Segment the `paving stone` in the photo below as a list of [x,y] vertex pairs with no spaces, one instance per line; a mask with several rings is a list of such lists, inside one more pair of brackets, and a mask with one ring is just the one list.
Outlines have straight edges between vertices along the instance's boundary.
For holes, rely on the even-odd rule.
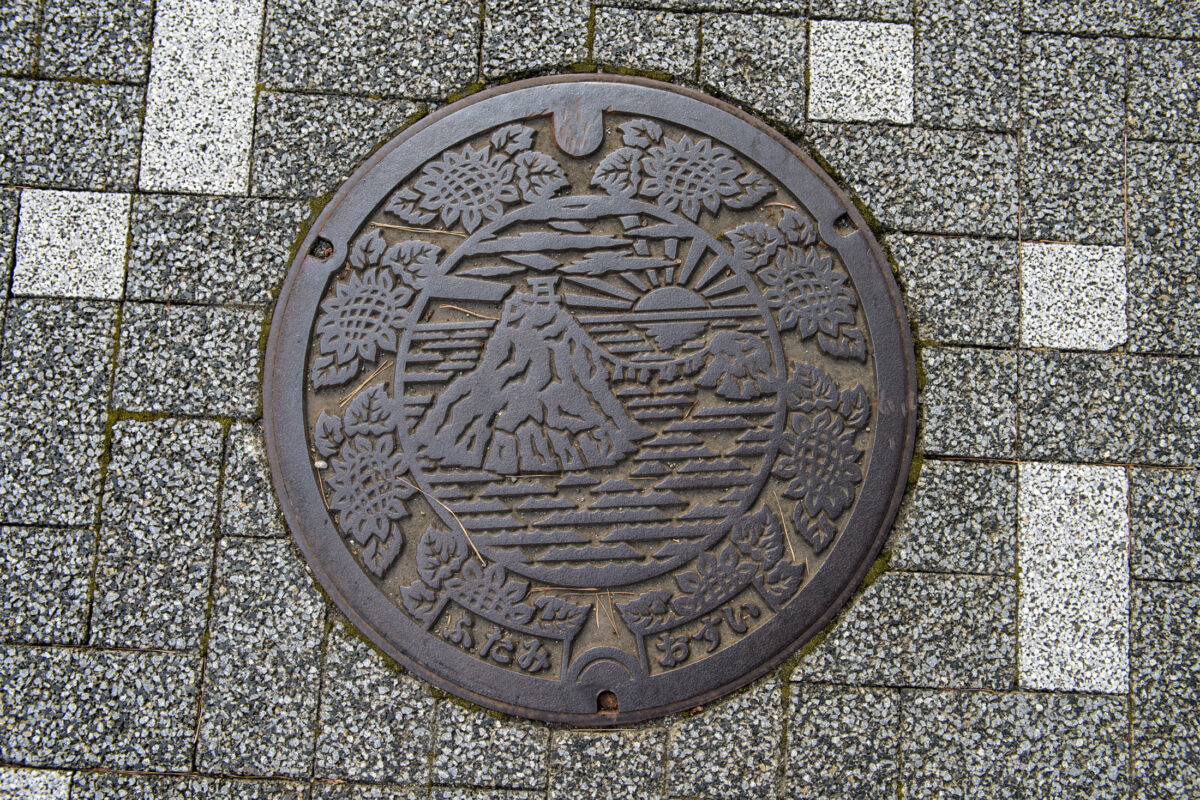
[[885,242],[896,261],[904,288],[904,297],[910,321],[915,324],[919,338],[938,343],[995,346],[1016,346],[1019,312],[1019,256],[1016,242],[897,234],[886,238]]
[[1125,342],[1127,337],[1125,248],[1029,242],[1021,245],[1022,344],[1027,347],[1047,347],[1063,349],[1109,350]]
[[432,754],[432,782],[436,785],[490,787],[529,789],[545,787],[547,779],[548,728],[516,720],[500,719],[481,710],[469,710],[451,699],[438,702],[436,711],[435,736]]
[[311,768],[317,708],[324,604],[311,576],[285,541],[226,539],[219,544],[206,668],[196,756],[197,769],[210,772],[307,777]]
[[401,672],[398,666],[387,660],[347,627],[348,623],[337,617],[329,633],[325,651],[324,676],[318,739],[316,744],[315,775],[326,778],[368,780],[373,782],[399,784],[424,784],[428,782],[428,753],[431,745],[434,700],[427,686]]
[[338,782],[334,783],[313,783],[311,800],[428,800],[429,788],[383,786],[374,784]]
[[1064,142],[1078,142],[1119,144],[1123,134],[1125,87],[1125,43],[1121,40],[1032,35],[1023,39],[1022,127],[1027,138],[1034,139],[1052,149]]
[[700,16],[675,14],[654,10],[638,10],[598,7],[595,11],[593,57],[600,64],[659,72],[679,78],[690,79],[695,75],[699,38]]
[[89,592],[95,537],[92,531],[84,529],[19,527],[2,526],[0,530],[0,640],[14,642],[76,644],[83,643],[88,618]]
[[988,458],[1013,458],[1017,444],[1018,357],[1014,352],[957,348],[926,347],[920,352],[926,380],[921,397],[923,452],[930,455],[951,455]]
[[254,781],[223,778],[186,777],[93,773],[83,773],[76,777],[72,791],[72,800],[202,800],[305,800],[307,787],[301,784],[272,781]]
[[1021,685],[1026,689],[1120,693],[1128,692],[1129,571],[1128,560],[1129,524],[1128,481],[1123,468],[1061,464],[1025,463],[1020,466],[1019,572],[1020,576],[1019,628]]
[[815,20],[810,23],[809,88],[809,117],[813,119],[851,121],[886,121],[911,124],[913,118],[913,29],[911,25],[869,22]]
[[1200,89],[1200,43],[1193,41],[1176,41],[1149,39],[1130,41],[1129,116],[1131,135],[1136,138],[1187,140],[1200,139],[1200,111],[1195,97]]
[[309,210],[301,202],[238,198],[165,195],[138,195],[133,202],[129,264],[128,293],[129,298],[191,303],[270,304],[287,270],[289,251]]
[[638,731],[597,733],[583,730],[566,730],[555,734],[550,759],[549,800],[575,800],[579,798],[627,797],[642,800],[663,800],[664,770],[666,731],[660,728],[647,728]]
[[389,139],[421,108],[409,101],[391,101],[267,92],[259,94],[252,172],[252,190],[253,194],[305,198],[315,197],[335,190],[374,149]]
[[1194,797],[1200,795],[1200,738],[1194,737],[1188,738],[1134,740],[1131,770],[1132,800],[1173,800],[1184,797]]
[[430,800],[542,800],[545,796],[543,792],[476,789],[440,787],[432,787],[429,796]]
[[1200,447],[1200,361],[1184,359],[1030,351],[1020,354],[1020,457],[1076,462],[1108,462],[1142,464],[1193,464]]
[[906,0],[810,0],[810,14],[816,18],[832,18],[874,21],[905,22],[912,19],[913,3]]
[[45,0],[40,56],[40,74],[47,77],[81,78],[142,83],[147,75],[154,7],[153,0]]
[[805,14],[809,0],[602,0],[598,5],[623,8],[722,12],[765,12],[785,14]]
[[264,321],[262,311],[197,306],[175,307],[156,304],[127,303],[124,308],[118,366],[114,386],[113,406],[129,411],[168,412],[197,415],[249,417],[255,415],[260,399],[259,375],[260,341]]
[[1127,28],[1128,9],[1130,0],[1024,0],[1023,5],[1023,26],[1031,30],[1088,34],[1124,32]]
[[196,708],[199,659],[186,655],[17,646],[0,648],[0,728],[6,732],[0,739],[0,761],[37,766],[68,768],[99,766],[113,769],[190,770]]
[[1014,465],[968,462],[924,460],[917,484],[907,495],[887,544],[894,568],[933,572],[961,572],[1012,575],[1015,570],[1017,506],[1017,469]]
[[1195,624],[1200,612],[1200,585],[1189,583],[1135,582],[1132,591],[1133,599],[1130,650],[1130,669],[1132,724],[1135,739],[1168,738],[1200,740],[1200,628]]
[[517,73],[553,69],[587,60],[588,6],[582,3],[559,0],[492,0],[485,6],[482,45],[483,78],[491,79]]
[[143,91],[142,87],[68,82],[0,79],[0,182],[26,186],[30,185],[103,190],[131,190],[136,180],[140,138]]
[[806,129],[814,148],[850,185],[883,226],[909,231],[1015,237],[1017,230],[1016,145],[1010,135],[888,126],[813,124]]
[[249,173],[263,0],[156,0],[153,49],[148,88],[139,182],[141,190],[228,193],[246,192]]
[[0,292],[3,296],[0,300],[0,313],[2,313],[7,298],[14,256],[15,239],[19,209],[19,190],[0,189]]
[[320,0],[268,0],[260,79],[269,88],[437,99],[477,79],[478,42],[480,30],[480,5],[470,0],[369,0],[355,5],[351,14],[345,6]]
[[666,769],[670,793],[677,795],[703,797],[707,800],[766,800],[776,797],[776,781],[779,769],[782,728],[782,690],[778,679],[773,677],[758,682],[735,696],[714,704],[691,718],[675,723],[670,731]]
[[901,771],[905,798],[1012,798],[1043,797],[1058,800],[1126,798],[1128,790],[1126,699],[1087,695],[905,691],[902,698]]
[[1174,37],[1200,37],[1200,8],[1191,0],[1126,0],[1127,4],[1125,19],[1125,27],[1130,33]]
[[793,688],[788,733],[788,758],[785,782],[788,797],[834,800],[851,796],[860,800],[889,800],[897,797],[897,767],[900,713],[900,691],[890,689],[862,689],[834,686],[798,685]]
[[706,15],[702,21],[703,43],[700,55],[700,80],[737,101],[751,106],[760,113],[792,126],[800,126],[805,120],[805,101],[806,25],[803,19],[763,15]]
[[17,295],[69,297],[100,299],[121,299],[124,287],[126,254],[129,225],[130,195],[123,193],[106,193],[27,189],[21,192],[20,219],[15,247],[15,265],[12,280],[12,292]]
[[1129,303],[1130,349],[1143,352],[1200,353],[1200,237],[1200,145],[1152,144],[1130,142],[1129,147]]
[[8,304],[1,362],[6,381],[0,388],[0,482],[0,521],[28,524],[85,526],[93,523],[99,493],[100,465],[108,386],[111,373],[117,309],[114,304],[13,300]]
[[792,679],[866,685],[1004,689],[1013,687],[1016,677],[1016,581],[999,577],[892,572],[884,574],[844,611],[822,643],[800,663]]
[[32,71],[36,59],[38,15],[40,0],[11,0],[0,7],[0,72],[12,74],[27,74]]
[[1022,214],[1021,227],[1025,240],[1043,240],[1116,245],[1124,243],[1124,165],[1121,147],[1112,143],[1023,143],[1020,170]]
[[103,499],[91,629],[94,645],[182,650],[198,647],[205,628],[215,529],[216,497],[222,447],[221,425],[217,422],[158,420],[149,422],[121,421],[113,426],[111,453]]
[[221,500],[220,535],[280,537],[288,534],[273,491],[264,446],[262,428],[258,424],[233,423],[225,444],[226,460]]
[[1130,488],[1131,570],[1135,578],[1148,579],[1200,581],[1200,519],[1195,512],[1200,506],[1200,472],[1193,470],[1131,469],[1129,473]]
[[71,790],[71,773],[29,769],[0,768],[0,800],[68,800]]

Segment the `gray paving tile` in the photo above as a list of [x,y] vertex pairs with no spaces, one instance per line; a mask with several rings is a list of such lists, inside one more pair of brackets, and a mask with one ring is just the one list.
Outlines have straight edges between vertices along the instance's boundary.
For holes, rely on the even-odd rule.
[[0,300],[0,314],[2,314],[6,303],[14,260],[15,237],[18,219],[19,191],[7,189],[0,189],[0,292],[4,296]]
[[374,149],[395,134],[421,107],[409,101],[393,101],[271,92],[261,92],[258,99],[251,185],[253,194],[309,199],[335,190]]
[[72,773],[45,770],[0,768],[0,800],[68,800],[71,791]]
[[1136,250],[1128,258],[1128,290],[1129,349],[1134,352],[1163,353],[1186,355],[1200,355],[1200,256],[1195,252],[1166,252],[1152,253]]
[[348,630],[346,621],[338,616],[333,622],[325,649],[324,680],[314,770],[317,776],[326,778],[364,780],[380,783],[414,785],[427,783],[434,711],[434,700],[428,686],[402,673],[398,666],[384,658],[361,638],[361,634]]
[[486,80],[511,74],[551,69],[583,61],[588,57],[587,47],[589,7],[585,4],[560,0],[493,0],[485,6],[482,45],[483,74]]
[[53,81],[27,81],[0,78],[0,154],[0,183],[84,189],[129,190],[136,183],[143,96],[142,87]]
[[427,800],[430,790],[426,787],[401,787],[339,781],[334,783],[314,782],[310,800]]
[[679,11],[746,12],[766,12],[795,15],[805,13],[809,0],[601,0],[597,5],[611,7],[643,9],[653,9]]
[[0,456],[0,517],[4,522],[56,525],[91,525],[99,495],[100,462],[117,311],[115,304],[22,300],[13,300],[8,304],[1,362],[6,381],[0,387]]
[[1193,464],[1200,445],[1200,363],[1194,360],[1112,355],[1066,354],[1031,350],[1020,355],[1020,457],[1081,462],[1107,462],[1145,464]]
[[1129,86],[1129,110],[1131,137],[1173,140],[1200,140],[1200,110],[1197,106],[1195,91],[1189,80],[1200,71],[1200,41],[1132,40],[1129,44],[1130,71]]
[[1015,798],[1040,797],[1067,800],[1090,798],[1125,798],[1128,790],[1126,699],[1084,695],[905,691],[902,698],[901,771],[905,798]]
[[783,711],[783,695],[779,679],[772,677],[758,682],[735,696],[716,703],[697,714],[673,725],[670,732],[666,766],[668,791],[673,796],[703,797],[707,800],[768,800],[777,797],[776,784],[779,769]]
[[317,708],[324,604],[310,574],[285,541],[225,539],[219,545],[196,758],[198,770],[219,773],[306,777],[311,769]]
[[792,679],[864,685],[1005,689],[1013,687],[1016,679],[1016,581],[998,577],[890,572],[880,577],[841,616],[822,643],[800,663]]
[[864,800],[890,800],[897,797],[900,691],[892,689],[862,689],[836,686],[798,685],[793,687],[788,732],[788,758],[785,778],[786,796],[816,800],[839,800],[848,796]]
[[307,788],[304,784],[273,781],[258,781],[223,778],[161,776],[99,773],[80,773],[73,781],[71,800],[133,800],[138,797],[147,800],[305,800]]
[[1016,242],[898,234],[886,237],[885,242],[895,259],[904,288],[904,299],[911,323],[915,324],[919,338],[941,344],[1015,346],[1018,341],[1019,297],[1018,249]]
[[6,734],[0,738],[0,761],[37,766],[74,768],[96,765],[114,769],[190,770],[196,708],[199,659],[187,655],[12,646],[0,648],[0,727]]
[[1022,89],[1021,100],[1022,126],[1025,136],[1053,148],[1063,142],[1120,143],[1123,131],[1125,88],[1125,42],[1119,39],[1099,38],[1082,38],[1048,35],[1029,35],[1022,40]]
[[1200,506],[1200,474],[1194,470],[1131,469],[1129,473],[1130,491],[1130,523],[1131,529],[1130,567],[1134,578],[1145,579],[1200,581],[1200,519],[1195,512]]
[[132,82],[144,82],[147,76],[154,3],[150,0],[46,0],[43,11],[40,59],[40,73],[46,77],[79,78]]
[[265,452],[261,424],[233,423],[225,443],[226,459],[220,506],[220,531],[222,535],[273,537],[284,537],[287,532],[271,483],[269,468]]
[[1026,0],[1023,4],[1023,25],[1031,30],[1086,34],[1109,33],[1119,33],[1127,30],[1129,0]]
[[127,288],[126,297],[174,302],[228,304],[267,304],[273,299],[287,269],[289,250],[309,209],[299,201],[277,201],[240,198],[163,195],[137,195],[133,202]]
[[79,644],[83,642],[88,618],[89,591],[95,536],[92,530],[1,526],[0,531],[0,641],[58,644]]
[[1017,512],[1017,471],[1014,465],[973,462],[939,461],[930,459],[923,462],[917,484],[907,495],[886,547],[892,554],[892,566],[900,569],[936,572],[964,572],[1012,575],[1015,567]]
[[1127,7],[1124,24],[1129,32],[1170,37],[1200,37],[1200,7],[1190,0],[1125,0]]
[[1011,351],[926,347],[921,352],[925,381],[921,397],[923,450],[926,454],[992,458],[1013,458],[1017,443],[1018,357]]
[[596,62],[606,65],[664,73],[677,78],[690,79],[694,77],[697,58],[700,16],[669,13],[657,10],[639,10],[598,7],[595,12],[593,55]]
[[372,0],[354,5],[352,14],[347,7],[318,0],[269,0],[267,11],[260,77],[268,88],[386,95],[436,99],[477,79],[477,67],[480,6],[469,0]]
[[748,104],[760,113],[792,126],[802,125],[805,117],[806,24],[804,19],[777,16],[741,14],[735,15],[705,15],[702,22],[703,44],[700,54],[700,81],[740,102]]
[[1194,797],[1200,795],[1200,737],[1135,739],[1132,746],[1132,761],[1131,768],[1132,800],[1173,800],[1184,797]]
[[27,74],[33,70],[37,47],[37,23],[40,0],[13,0],[0,7],[0,71],[11,74]]
[[1024,239],[1116,245],[1124,243],[1124,162],[1120,145],[1105,143],[1046,143],[1023,143],[1020,169],[1022,213],[1021,227]]
[[1020,76],[1020,41],[1014,14],[961,13],[972,4],[956,0],[939,0],[932,3],[919,3],[915,39],[915,120],[921,124],[943,127],[1006,130],[1013,128],[1017,119]]
[[551,752],[548,800],[574,800],[581,797],[635,797],[641,800],[663,800],[666,730],[661,728],[648,728],[636,731],[599,733],[581,730],[566,730],[555,733]]
[[122,421],[113,425],[111,455],[104,491],[92,618],[92,643],[106,646],[183,650],[197,648],[205,628],[215,529],[216,497],[222,447],[221,425],[215,422],[160,420],[148,422]]
[[261,334],[264,323],[263,311],[195,306],[176,307],[156,304],[127,303],[124,307],[119,355],[112,404],[122,410],[217,416],[251,417],[255,415],[260,401],[259,371]]
[[1200,611],[1200,585],[1190,583],[1134,582],[1132,596],[1130,659],[1132,726],[1135,739],[1165,738],[1200,739],[1200,628],[1195,624]]
[[909,231],[1000,236],[1015,236],[1017,216],[1017,167],[1015,139],[1009,135],[962,131],[932,130],[912,127],[812,124],[806,130],[813,147],[854,190],[883,226]]
[[432,787],[429,796],[430,800],[541,800],[545,796],[543,792],[537,791],[476,789],[457,787]]
[[431,777],[434,785],[489,787],[520,789],[542,788],[546,785],[549,742],[549,728],[515,719],[499,718],[481,710],[469,710],[454,700],[444,700],[437,703]]
[[813,17],[824,18],[850,19],[872,21],[904,22],[912,20],[913,3],[903,0],[810,0],[810,12]]

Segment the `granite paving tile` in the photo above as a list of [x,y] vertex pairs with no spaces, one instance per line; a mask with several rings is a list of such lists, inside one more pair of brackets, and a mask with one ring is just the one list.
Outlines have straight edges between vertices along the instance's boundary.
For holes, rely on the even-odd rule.
[[206,667],[196,755],[197,768],[202,771],[239,774],[307,777],[312,766],[313,742],[317,716],[320,657],[324,623],[324,603],[311,576],[286,542],[229,538],[219,543]]
[[0,72],[11,74],[27,74],[31,72],[35,63],[37,48],[37,28],[40,0],[12,0],[0,7]]
[[51,81],[31,81],[0,78],[0,183],[82,189],[111,190],[130,190],[136,182],[139,151],[143,89],[137,86]]
[[1132,589],[1130,664],[1132,727],[1135,740],[1158,738],[1200,740],[1200,628],[1195,624],[1200,611],[1200,585],[1189,583],[1134,581]]
[[5,381],[0,387],[0,460],[0,520],[11,523],[79,526],[92,524],[99,494],[100,463],[117,312],[116,304],[18,300],[8,303],[0,368],[4,369]]
[[311,800],[428,800],[430,791],[428,787],[401,787],[339,781],[326,783],[314,782],[311,794]]
[[809,0],[599,0],[598,6],[641,9],[662,9],[674,11],[745,12],[765,12],[794,15],[806,13]]
[[226,461],[220,507],[220,535],[275,537],[285,536],[287,531],[275,497],[265,452],[261,425],[235,422],[231,427],[225,443]]
[[695,74],[701,17],[693,15],[674,14],[656,10],[639,10],[598,7],[595,14],[593,57],[599,64],[665,73],[678,78],[691,79]]
[[1173,140],[1200,140],[1200,110],[1197,106],[1196,95],[1200,87],[1200,41],[1136,40],[1129,42],[1130,75],[1129,80],[1129,122],[1131,137]]
[[275,781],[260,781],[223,778],[163,776],[95,773],[82,773],[76,776],[72,789],[71,800],[132,800],[136,798],[147,800],[307,800],[307,788],[304,784]]
[[129,194],[27,189],[22,191],[11,289],[15,295],[22,295],[103,299],[121,299],[124,289],[130,203]]
[[43,19],[40,56],[40,74],[47,77],[64,78],[80,78],[141,83],[147,78],[154,0],[46,0],[42,13]]
[[1020,171],[1022,213],[1021,226],[1023,239],[1110,245],[1123,244],[1125,239],[1124,206],[1124,161],[1122,147],[1115,143],[1074,142],[1064,141],[1039,143],[1023,142]]
[[521,789],[544,788],[546,784],[549,741],[549,729],[545,726],[514,719],[499,718],[481,710],[468,709],[454,700],[442,700],[437,703],[431,766],[431,777],[433,785]]
[[925,380],[920,400],[923,452],[927,454],[991,458],[1013,458],[1017,448],[1018,372],[1018,355],[1011,351],[958,348],[925,347],[921,353]]
[[273,300],[287,269],[289,250],[309,209],[302,202],[219,197],[167,195],[138,195],[133,202],[127,292],[129,299],[190,303],[265,305]]
[[804,684],[793,687],[789,714],[787,767],[784,779],[786,797],[832,800],[849,797],[865,800],[890,800],[898,797],[897,777],[900,713],[900,691],[893,689],[872,689]]
[[149,422],[121,421],[113,425],[111,455],[103,497],[91,627],[92,643],[111,646],[181,650],[198,648],[205,626],[215,531],[217,487],[222,449],[222,426],[217,422],[158,420]]
[[543,792],[537,791],[477,789],[458,787],[431,787],[429,796],[429,800],[542,800],[545,796]]
[[557,0],[493,0],[484,7],[482,50],[483,75],[486,80],[518,73],[552,69],[587,60],[587,47],[589,10],[586,4]]
[[413,102],[275,92],[259,92],[252,164],[252,194],[310,199],[334,191],[374,149],[396,134],[421,107]]
[[920,339],[943,344],[1009,347],[1017,345],[1019,312],[1019,256],[1016,242],[897,234],[883,240],[895,259],[903,286],[906,309]]
[[777,797],[776,782],[781,757],[780,748],[783,725],[782,688],[778,679],[772,677],[761,680],[742,692],[712,705],[696,715],[674,724],[670,730],[666,768],[669,792],[673,795],[702,797],[708,800],[768,800]]
[[550,755],[548,800],[574,800],[580,797],[636,797],[640,800],[663,800],[666,730],[661,728],[647,728],[635,731],[597,733],[584,730],[566,730],[554,733]]
[[1105,462],[1172,465],[1193,464],[1200,447],[1200,362],[1188,359],[1027,351],[1020,354],[1020,458],[1083,462]]
[[350,14],[345,6],[318,0],[268,0],[260,75],[267,88],[354,94],[439,98],[476,80],[481,6],[470,0],[370,0],[356,5]]
[[848,121],[889,121],[899,123],[911,123],[913,118],[913,27],[907,24],[830,20],[814,20],[809,25],[809,85],[808,116],[812,119]]
[[1200,506],[1200,473],[1195,470],[1135,469],[1129,471],[1130,490],[1131,570],[1134,577],[1142,579],[1200,581],[1200,519],[1195,512]]
[[0,761],[47,767],[74,768],[99,765],[110,769],[190,770],[196,711],[199,659],[189,655],[149,652],[110,651],[69,648],[7,646],[0,649],[0,728],[6,732],[0,739]]
[[150,303],[127,303],[124,307],[119,355],[113,393],[113,406],[126,411],[178,413],[196,415],[254,417],[260,402],[259,370],[261,333],[265,320],[261,310],[195,306],[173,306]]
[[0,800],[68,800],[71,790],[72,778],[71,773],[44,770],[26,769],[0,768]]
[[1130,0],[1025,0],[1022,5],[1023,13],[1022,22],[1025,27],[1032,30],[1082,34],[1121,33],[1127,30],[1128,12]]
[[14,262],[14,250],[19,208],[19,190],[0,189],[0,295],[0,314],[2,314],[7,300],[10,280]]
[[886,547],[892,554],[892,566],[900,569],[935,572],[962,572],[1013,575],[1015,567],[1017,510],[1017,469],[1012,464],[928,460],[923,461],[917,485],[908,492]]
[[1172,800],[1200,795],[1200,737],[1194,736],[1184,738],[1146,739],[1135,739],[1132,746],[1131,783],[1132,789],[1131,800]]
[[844,610],[824,640],[798,665],[792,680],[815,681],[874,686],[1010,689],[1016,681],[1016,583],[1012,579],[985,576],[890,572],[880,577]]
[[913,3],[903,0],[809,0],[810,12],[813,17],[824,18],[850,19],[872,21],[906,22],[912,20]]
[[1086,38],[1046,35],[1028,35],[1022,41],[1022,85],[1021,100],[1022,126],[1025,136],[1051,149],[1063,142],[1120,143],[1123,129],[1125,92],[1125,42],[1114,38]]
[[0,526],[0,641],[51,644],[79,644],[83,642],[88,619],[90,578],[96,537],[91,530],[83,529]]
[[1068,349],[1110,350],[1128,341],[1126,251],[1124,247],[1101,247],[1075,244],[1030,242],[1021,244],[1022,344],[1027,347],[1042,347]]
[[805,101],[806,25],[803,19],[777,16],[740,14],[705,15],[702,22],[703,44],[700,54],[700,81],[742,103],[748,104],[760,113],[791,126],[800,126],[805,120]]
[[1170,37],[1200,37],[1200,10],[1192,0],[1126,0],[1125,28],[1131,33]]
[[1017,217],[1017,167],[1015,139],[1010,135],[965,131],[935,130],[911,127],[834,124],[810,124],[806,130],[813,147],[854,190],[883,226],[916,232],[1000,236],[1015,236]]

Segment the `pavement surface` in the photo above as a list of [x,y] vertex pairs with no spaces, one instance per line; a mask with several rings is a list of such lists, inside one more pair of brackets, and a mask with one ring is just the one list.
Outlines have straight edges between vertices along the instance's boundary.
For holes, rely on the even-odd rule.
[[[1200,795],[1200,219],[1200,8],[1193,0],[916,0],[690,0],[616,3],[419,0],[6,0],[0,11],[0,376],[0,798],[491,798],[642,798],[728,800],[767,798],[1180,798]],[[864,205],[895,264],[918,342],[922,387],[917,469],[898,523],[865,586],[823,634],[772,675],[706,709],[627,729],[583,732],[499,717],[440,694],[375,653],[325,600],[290,541],[273,500],[261,443],[261,359],[272,303],[303,222],[373,148],[435,105],[514,76],[598,69],[636,72],[702,88],[760,114],[810,149]]]

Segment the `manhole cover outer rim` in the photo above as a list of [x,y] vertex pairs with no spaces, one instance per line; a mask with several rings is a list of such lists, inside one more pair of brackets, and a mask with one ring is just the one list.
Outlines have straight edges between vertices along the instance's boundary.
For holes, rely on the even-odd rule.
[[[843,190],[803,150],[768,125],[728,103],[687,88],[648,79],[596,74],[579,74],[537,78],[494,87],[444,107],[417,122],[379,149],[343,184],[309,229],[290,268],[276,305],[267,344],[263,386],[265,442],[274,485],[292,534],[320,585],[352,623],[386,653],[412,673],[449,692],[477,704],[509,714],[578,726],[599,726],[634,723],[707,704],[746,685],[777,667],[832,620],[859,586],[885,542],[906,489],[916,435],[916,370],[910,331],[903,304],[888,263],[864,218]],[[580,714],[552,711],[486,696],[435,671],[410,654],[427,656],[429,663],[449,668],[426,642],[399,641],[374,622],[368,608],[351,602],[349,595],[371,583],[364,573],[335,574],[321,557],[323,535],[316,535],[301,523],[305,518],[304,504],[289,482],[285,460],[290,457],[297,464],[311,463],[307,441],[288,440],[278,435],[286,425],[281,421],[290,412],[304,418],[302,392],[289,397],[276,391],[290,379],[286,372],[276,376],[281,351],[306,347],[315,318],[309,318],[306,331],[285,330],[285,313],[297,295],[314,289],[298,279],[312,246],[346,198],[378,164],[420,132],[451,115],[496,96],[550,84],[621,84],[641,87],[700,102],[731,115],[773,140],[824,184],[864,236],[858,237],[882,279],[874,303],[884,294],[898,358],[882,360],[877,348],[873,356],[879,386],[901,387],[887,398],[888,414],[879,413],[870,473],[881,458],[891,463],[891,492],[879,491],[870,504],[864,495],[853,510],[852,525],[865,515],[874,521],[854,528],[861,538],[873,537],[860,560],[849,564],[827,565],[812,578],[841,585],[834,601],[802,628],[792,628],[791,636],[779,637],[780,626],[800,612],[786,608],[770,621],[775,631],[773,639],[757,638],[760,646],[775,641],[771,656],[753,663],[723,683],[689,697],[634,711]],[[308,283],[316,283],[315,270],[308,270]],[[335,261],[344,258],[344,250],[334,253]],[[880,388],[879,407],[886,405]],[[323,524],[335,533],[331,521]],[[842,537],[852,533],[849,524]]]

